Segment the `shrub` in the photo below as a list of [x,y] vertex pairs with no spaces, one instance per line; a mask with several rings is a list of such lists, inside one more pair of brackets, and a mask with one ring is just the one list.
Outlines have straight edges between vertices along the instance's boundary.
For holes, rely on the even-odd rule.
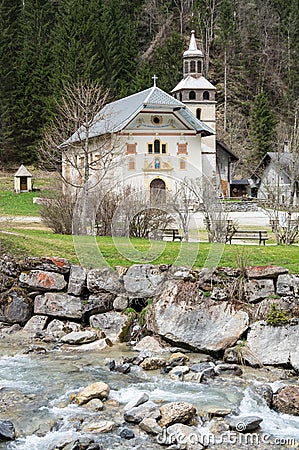
[[61,234],[72,235],[72,229],[73,213],[76,201],[76,197],[71,195],[68,190],[64,192],[60,187],[54,190],[44,199],[42,204],[40,208],[40,214],[45,225],[51,229],[55,234]]

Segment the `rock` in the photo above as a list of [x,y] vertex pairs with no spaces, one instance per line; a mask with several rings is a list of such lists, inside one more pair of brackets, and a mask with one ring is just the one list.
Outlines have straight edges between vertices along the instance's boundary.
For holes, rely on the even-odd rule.
[[196,410],[194,406],[190,403],[186,402],[172,402],[164,405],[160,407],[161,418],[158,423],[162,427],[171,425],[175,423],[185,423],[192,419],[196,414]]
[[134,348],[134,350],[141,351],[147,350],[153,353],[161,353],[168,350],[170,348],[168,348],[161,346],[160,342],[155,337],[149,336],[144,336],[146,337],[142,338]]
[[123,296],[118,296],[114,299],[113,304],[113,309],[117,311],[122,311],[129,307],[129,300],[127,297]]
[[213,371],[215,375],[214,368],[215,368],[215,364],[211,362],[204,362],[202,363],[196,363],[191,365],[190,370],[193,372],[200,373],[204,371],[209,370]]
[[49,317],[41,315],[40,316],[36,315],[36,316],[31,317],[27,323],[25,325],[23,329],[28,332],[33,333],[37,333],[43,331],[46,327],[47,322]]
[[14,278],[10,277],[7,276],[7,275],[0,273],[0,293],[4,292],[10,289],[13,285],[15,281]]
[[93,342],[98,339],[97,333],[93,331],[89,331],[85,331],[71,332],[63,336],[61,339],[62,342],[65,343],[73,345],[84,344],[88,343]]
[[0,302],[0,321],[2,321],[11,324],[17,323],[23,325],[31,318],[33,309],[33,302],[21,289],[17,288],[13,288],[6,293],[1,295]]
[[151,297],[157,294],[157,292],[161,290],[162,284],[165,278],[165,272],[161,272],[157,266],[146,264],[136,264],[131,266],[123,277],[124,281],[124,286],[126,290],[130,295],[141,298],[144,297]]
[[273,394],[273,391],[271,386],[267,384],[262,384],[264,385],[258,385],[254,387],[255,392],[261,397],[264,399],[268,407],[271,407]]
[[104,433],[112,431],[116,426],[116,423],[111,421],[105,420],[89,423],[85,425],[82,427],[82,431],[86,433]]
[[133,431],[127,428],[123,428],[125,429],[122,429],[119,435],[124,439],[129,440],[135,438],[135,435]]
[[27,257],[22,264],[22,270],[24,271],[35,270],[39,270],[59,273],[61,274],[65,274],[69,273],[70,269],[70,264],[67,260],[63,258],[53,257]]
[[15,439],[15,430],[14,426],[12,422],[8,420],[0,420],[0,440],[11,440]]
[[226,418],[226,421],[230,427],[230,428],[239,432],[248,432],[256,430],[259,426],[263,419],[257,416],[238,416],[236,417]]
[[189,363],[189,357],[183,353],[181,352],[176,352],[172,354],[169,359],[168,365],[172,367],[180,366],[185,365],[188,361]]
[[107,401],[106,399],[105,405],[108,409],[108,407],[111,408],[117,408],[121,405],[120,404],[117,400],[113,399],[108,399]]
[[95,411],[102,411],[104,407],[104,405],[102,401],[99,399],[95,398],[91,400],[83,405],[85,407]]
[[162,432],[162,428],[158,425],[155,419],[149,418],[144,418],[139,424],[140,429],[146,432],[146,433],[156,435]]
[[68,285],[67,293],[72,295],[79,296],[84,292],[84,289],[86,285],[86,281],[87,273],[86,269],[80,266],[72,265],[71,267],[69,280]]
[[199,413],[200,416],[204,415],[208,415],[210,417],[224,417],[232,413],[232,410],[229,408],[224,408],[214,407],[210,406],[212,407],[208,407]]
[[148,401],[149,399],[149,398],[148,394],[144,393],[139,393],[131,400],[125,405],[124,410],[124,411],[128,411],[135,407],[136,407]]
[[66,334],[72,331],[80,331],[81,326],[77,323],[72,322],[68,321],[64,322],[57,319],[53,319],[48,325],[46,331],[46,336],[51,339],[55,339],[60,338]]
[[228,295],[225,289],[223,289],[218,287],[214,287],[211,294],[211,300],[220,301],[225,301],[228,299]]
[[154,332],[173,343],[200,351],[209,352],[217,352],[231,346],[235,343],[248,327],[249,319],[248,314],[243,311],[235,309],[233,305],[228,306],[226,302],[215,302],[208,298],[199,298],[196,290],[190,291],[190,286],[185,286],[185,282],[170,282],[161,294],[154,301],[147,317],[147,325],[149,330]]
[[286,275],[279,275],[277,281],[276,289],[278,295],[285,296],[291,295],[292,296],[298,296],[299,294],[299,277],[294,275],[284,274]]
[[99,399],[101,400],[108,397],[110,392],[110,388],[109,387],[106,383],[102,382],[97,382],[88,386],[76,395],[76,402],[79,406],[86,403],[93,399]]
[[225,374],[240,376],[244,373],[243,372],[239,365],[233,364],[218,364],[214,369],[216,375],[227,375]]
[[123,341],[127,338],[128,330],[131,324],[131,320],[127,315],[112,311],[101,314],[95,315],[90,317],[90,327],[98,328],[105,333],[105,335],[113,344],[119,341]]
[[258,280],[252,279],[248,281],[247,287],[248,299],[249,303],[257,303],[261,301],[270,296],[271,296],[275,295],[274,284],[272,279],[262,279]]
[[184,375],[188,373],[190,370],[191,369],[187,366],[177,366],[172,369],[171,369],[169,373],[169,377],[174,380],[184,379]]
[[238,355],[236,349],[236,347],[232,347],[230,348],[229,348],[224,351],[223,360],[226,363],[233,364],[237,364],[239,361]]
[[290,363],[295,370],[299,371],[298,349],[299,335],[299,324],[295,325],[271,326],[260,320],[252,325],[247,338],[247,344],[251,350],[264,365],[289,365]]
[[45,294],[37,296],[34,301],[34,314],[42,314],[50,316],[59,317],[79,319],[83,318],[82,317],[82,303],[80,298],[66,294],[62,294],[46,292]]
[[139,423],[145,418],[159,419],[161,415],[160,411],[157,405],[151,401],[148,401],[144,403],[127,411],[124,412],[124,419],[128,422]]
[[11,277],[17,278],[20,274],[22,269],[21,270],[20,264],[16,261],[12,255],[1,255],[0,262],[0,273],[8,276]]
[[288,269],[279,266],[275,266],[270,265],[266,266],[250,266],[245,268],[245,273],[248,278],[252,278],[256,279],[267,278],[275,279],[280,275],[288,273]]
[[195,282],[198,278],[198,274],[199,275],[197,271],[186,267],[182,267],[173,266],[170,270],[170,274],[172,279],[179,280]]
[[6,327],[0,331],[2,331],[2,333],[9,334],[13,334],[18,332],[22,329],[20,325],[18,324],[14,324],[11,326],[6,328]]
[[299,416],[299,386],[295,385],[288,385],[279,389],[273,396],[273,408],[281,413],[294,415]]
[[148,357],[144,359],[140,365],[144,370],[155,370],[165,366],[166,364],[166,362],[164,358],[156,357]]
[[97,293],[99,294],[89,296],[88,300],[85,306],[84,307],[84,316],[85,320],[89,320],[87,319],[92,315],[104,313],[112,310],[113,306],[114,294],[109,293],[104,292],[106,293]]
[[167,428],[166,432],[164,431],[157,436],[157,442],[163,445],[167,445],[176,444],[173,448],[185,450],[199,450],[203,448],[202,442],[202,438],[198,431],[194,428],[180,423],[177,423],[172,425]]
[[120,294],[124,292],[123,285],[119,278],[118,273],[109,268],[102,268],[100,269],[96,269],[88,271],[87,280],[87,287],[90,292],[94,293],[104,291],[116,294]]
[[72,347],[73,350],[77,352],[82,352],[89,351],[87,352],[93,351],[91,352],[101,351],[108,348],[109,346],[110,348],[112,344],[111,343],[108,339],[100,339],[93,342],[85,344],[80,344],[80,346],[76,346]]
[[44,271],[38,270],[33,270],[28,273],[22,272],[19,278],[19,282],[32,288],[48,291],[58,291],[63,290],[66,286],[66,282],[62,274]]

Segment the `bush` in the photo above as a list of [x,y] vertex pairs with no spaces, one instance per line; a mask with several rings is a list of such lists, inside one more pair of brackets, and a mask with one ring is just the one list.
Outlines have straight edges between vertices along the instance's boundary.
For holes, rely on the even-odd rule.
[[45,225],[51,229],[54,233],[59,234],[63,234],[72,235],[72,229],[73,213],[76,201],[76,197],[71,195],[69,191],[64,192],[61,188],[53,190],[49,196],[43,200],[43,202],[40,208],[40,214]]

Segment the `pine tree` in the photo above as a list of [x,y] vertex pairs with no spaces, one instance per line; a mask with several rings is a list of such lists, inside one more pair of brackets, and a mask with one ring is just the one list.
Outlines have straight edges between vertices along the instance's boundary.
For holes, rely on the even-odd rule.
[[250,135],[253,151],[253,158],[258,161],[268,152],[273,150],[273,143],[275,140],[275,121],[269,107],[267,95],[263,90],[255,96],[254,103],[253,102],[250,118]]
[[0,162],[5,163],[14,160],[17,154],[17,150],[14,139],[16,130],[15,123],[15,105],[17,94],[17,56],[19,43],[18,38],[19,23],[22,6],[21,0],[2,0],[0,4]]

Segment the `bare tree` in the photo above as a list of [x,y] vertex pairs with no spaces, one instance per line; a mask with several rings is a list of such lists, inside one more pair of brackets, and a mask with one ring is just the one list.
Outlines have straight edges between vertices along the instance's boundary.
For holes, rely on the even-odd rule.
[[168,204],[178,219],[180,226],[183,231],[183,236],[185,241],[189,241],[189,227],[191,218],[194,212],[195,199],[193,191],[190,187],[188,179],[185,179],[181,182],[177,182],[174,186],[170,193],[168,194],[167,201]]
[[52,170],[56,170],[61,176],[66,186],[77,192],[80,203],[81,212],[77,216],[82,218],[81,229],[82,234],[87,232],[85,220],[93,208],[91,195],[102,181],[108,176],[119,163],[121,148],[119,136],[113,132],[113,125],[109,112],[104,106],[107,101],[108,95],[99,84],[95,83],[86,84],[79,80],[76,84],[65,86],[61,99],[57,106],[57,113],[44,134],[43,141],[39,154],[42,166]]
[[296,111],[292,126],[288,128],[285,124],[280,127],[280,138],[284,139],[284,146],[277,152],[272,154],[272,170],[265,171],[263,164],[260,164],[255,175],[259,183],[259,197],[265,197],[260,202],[260,206],[264,209],[268,216],[278,244],[282,244],[289,245],[294,243],[299,233],[299,221],[298,217],[299,207],[299,134],[298,111]]
[[200,11],[197,12],[197,18],[199,26],[201,33],[201,39],[203,43],[204,57],[205,57],[204,64],[205,65],[204,72],[204,76],[208,76],[210,61],[210,52],[214,38],[216,24],[217,14],[217,8],[221,0],[204,0],[202,5]]

